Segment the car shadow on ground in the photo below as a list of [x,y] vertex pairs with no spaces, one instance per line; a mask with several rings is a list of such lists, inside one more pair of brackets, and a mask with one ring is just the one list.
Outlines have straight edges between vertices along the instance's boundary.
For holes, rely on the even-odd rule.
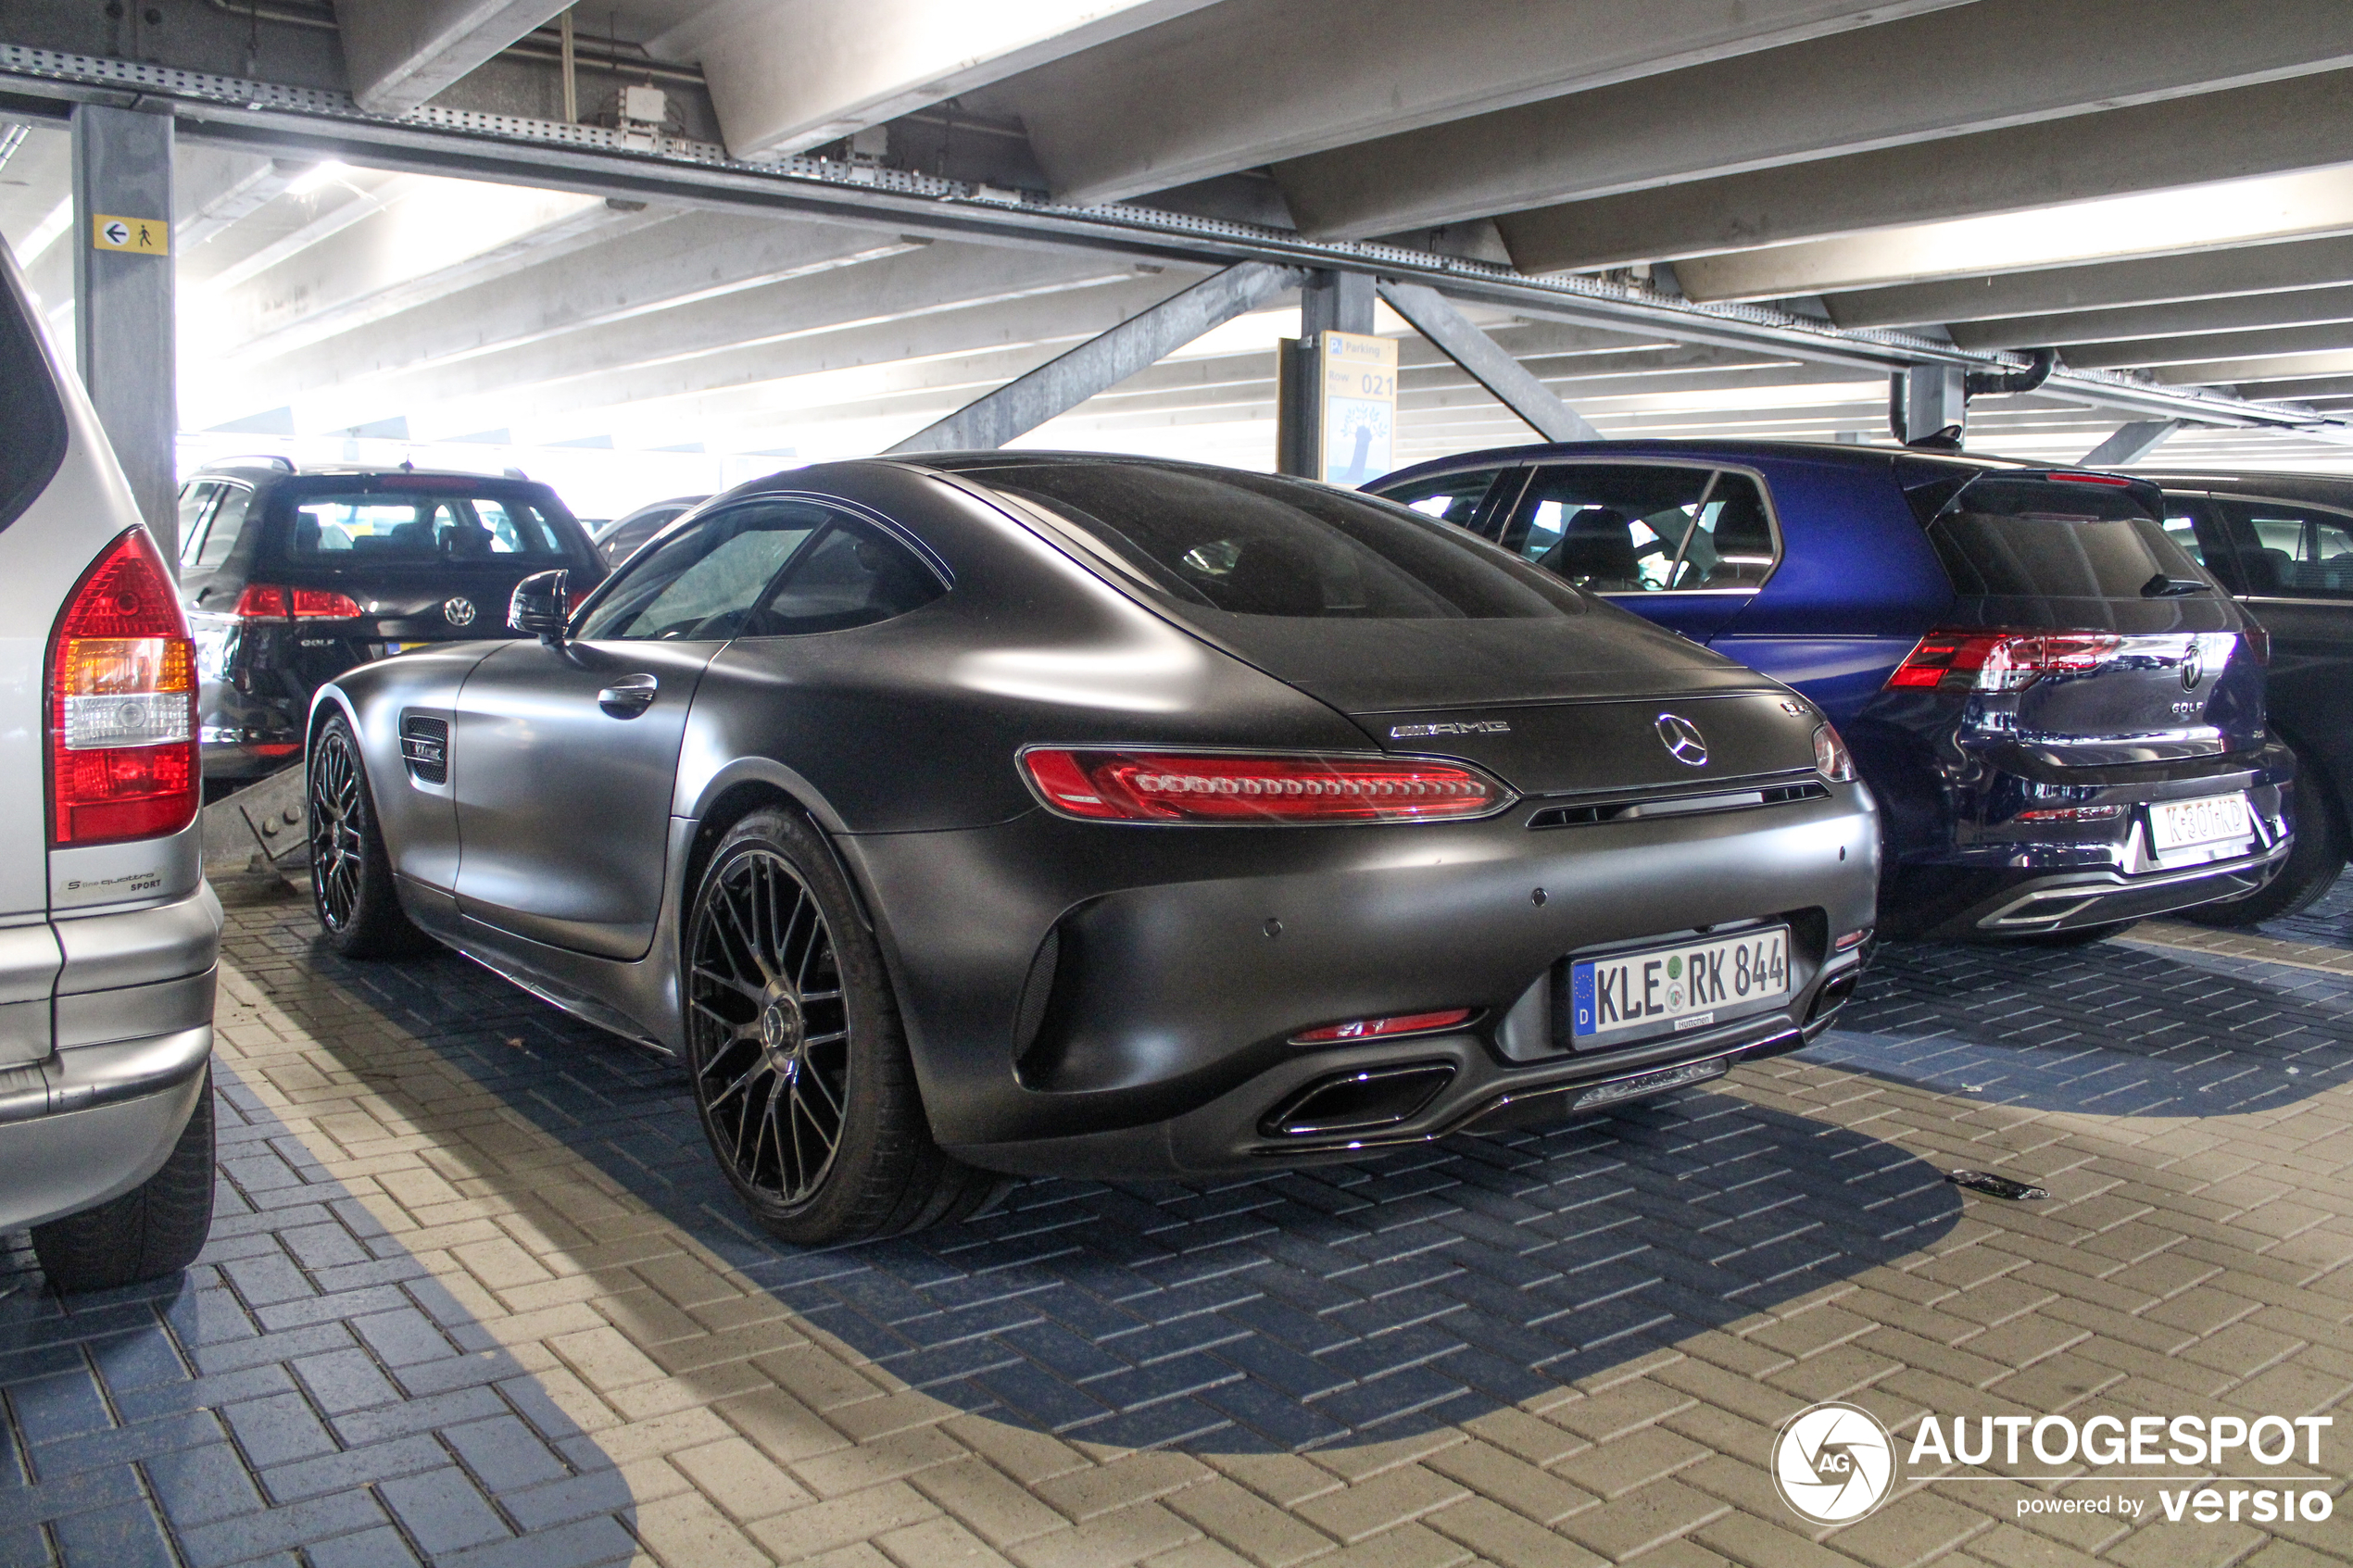
[[1880,950],[1857,997],[1806,1059],[1991,1104],[2112,1116],[2205,1116],[2282,1109],[2353,1080],[2353,976],[2111,939],[2073,950],[1929,944],[1893,944]]
[[195,1266],[160,1281],[62,1298],[49,1288],[25,1236],[12,1236],[0,1257],[0,1563],[48,1563],[122,1565],[225,1562],[332,1540],[336,1561],[391,1566],[533,1537],[542,1561],[601,1561],[631,1553],[635,1502],[618,1467],[542,1387],[223,1065],[215,1063],[218,1167],[212,1238]]
[[830,1252],[788,1248],[752,1227],[715,1168],[676,1066],[573,1020],[453,956],[390,965],[346,964],[311,941],[308,910],[294,909],[273,935],[273,946],[384,1015],[767,1289],[805,1324],[826,1331],[898,1380],[956,1408],[1074,1439],[1204,1452],[1290,1451],[1411,1436],[1548,1392],[1933,1244],[1955,1225],[1961,1199],[1932,1168],[1888,1143],[1718,1094],[1695,1092],[1553,1129],[1466,1138],[1376,1161],[1215,1183],[1114,1185],[1064,1180],[1026,1181],[973,1222]]

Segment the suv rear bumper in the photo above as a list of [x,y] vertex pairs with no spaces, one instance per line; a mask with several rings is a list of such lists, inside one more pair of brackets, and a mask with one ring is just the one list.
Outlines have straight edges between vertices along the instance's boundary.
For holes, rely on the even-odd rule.
[[10,1010],[38,1016],[40,1027],[15,1031],[0,1084],[0,1230],[36,1224],[94,1207],[134,1187],[154,1173],[170,1154],[196,1103],[210,1056],[220,907],[209,886],[198,881],[192,893],[162,903],[47,922],[48,944],[19,942],[6,950],[21,962],[0,975],[10,995],[41,994]]
[[0,1188],[0,1231],[33,1225],[91,1209],[132,1190],[159,1169],[177,1143],[204,1089],[212,1044],[212,1027],[207,1022],[161,1036],[56,1052],[47,1060],[0,1072],[0,1169],[10,1173]]

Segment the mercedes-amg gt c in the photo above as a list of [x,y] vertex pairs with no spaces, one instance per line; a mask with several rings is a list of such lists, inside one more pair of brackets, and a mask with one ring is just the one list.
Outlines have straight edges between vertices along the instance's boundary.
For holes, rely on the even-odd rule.
[[1120,458],[998,453],[815,466],[744,486],[670,527],[572,613],[560,571],[523,582],[510,620],[540,639],[434,646],[354,670],[321,689],[307,740],[314,888],[328,942],[355,958],[412,950],[427,934],[579,1016],[683,1057],[714,1153],[745,1202],[779,1236],[811,1244],[886,1233],[970,1211],[1001,1172],[1170,1176],[1327,1160],[1655,1094],[1805,1044],[1855,988],[1872,917],[1879,841],[1872,805],[1833,729],[1796,695],[1436,520],[1353,492],[1205,467]]

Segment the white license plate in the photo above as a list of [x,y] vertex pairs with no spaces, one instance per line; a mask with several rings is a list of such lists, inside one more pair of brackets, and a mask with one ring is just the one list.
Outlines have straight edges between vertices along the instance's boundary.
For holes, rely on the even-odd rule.
[[2250,837],[2253,832],[2248,802],[2242,793],[2182,801],[2155,803],[2149,808],[2153,848],[2158,855],[2189,847]]
[[1577,1047],[1701,1029],[1769,1007],[1791,993],[1786,926],[1749,930],[1733,936],[1692,939],[1669,946],[1579,961],[1572,965],[1570,985],[1571,1040]]

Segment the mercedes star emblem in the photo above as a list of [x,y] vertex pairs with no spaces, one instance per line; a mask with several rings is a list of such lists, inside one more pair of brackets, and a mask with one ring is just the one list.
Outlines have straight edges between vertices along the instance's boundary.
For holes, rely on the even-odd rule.
[[458,596],[447,599],[442,606],[442,612],[447,622],[452,626],[462,627],[469,625],[474,621],[477,611],[473,603],[467,597]]
[[1681,716],[1671,713],[1660,713],[1655,721],[1655,729],[1663,745],[1677,760],[1693,767],[1705,766],[1708,756],[1705,738],[1695,724]]

